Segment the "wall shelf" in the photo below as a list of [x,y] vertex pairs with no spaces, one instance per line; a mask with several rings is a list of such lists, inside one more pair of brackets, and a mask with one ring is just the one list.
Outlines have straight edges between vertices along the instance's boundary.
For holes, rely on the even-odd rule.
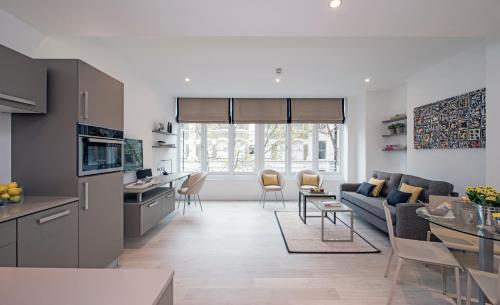
[[177,147],[169,145],[168,144],[166,145],[153,145],[152,148],[167,148],[174,149]]
[[382,123],[386,124],[387,123],[397,122],[400,121],[407,120],[407,116],[405,114],[404,116],[394,117],[387,120],[382,121]]
[[381,136],[384,137],[388,137],[401,136],[405,136],[408,134],[406,133],[400,133],[398,134],[385,134]]
[[164,131],[156,130],[151,131],[154,133],[170,136],[176,136],[176,134],[175,133],[171,133]]
[[386,149],[385,148],[381,150],[387,152],[400,151],[407,151],[407,148],[402,148]]

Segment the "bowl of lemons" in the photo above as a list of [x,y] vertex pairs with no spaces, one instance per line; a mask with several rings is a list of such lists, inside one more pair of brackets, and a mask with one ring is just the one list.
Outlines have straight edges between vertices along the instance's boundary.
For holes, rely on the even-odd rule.
[[11,204],[22,203],[23,199],[23,189],[15,182],[9,182],[11,183],[4,184],[0,184],[0,205]]

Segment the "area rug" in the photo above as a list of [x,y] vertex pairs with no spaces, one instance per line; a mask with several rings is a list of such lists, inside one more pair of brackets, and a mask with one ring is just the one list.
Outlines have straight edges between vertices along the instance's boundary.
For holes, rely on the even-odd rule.
[[[276,220],[281,231],[286,248],[289,253],[316,254],[357,254],[380,253],[380,251],[354,230],[353,242],[348,241],[336,242],[325,242],[321,241],[321,219],[318,212],[316,217],[307,217],[307,224],[304,224],[299,216],[297,211],[275,211]],[[350,239],[350,229],[347,223],[337,217],[337,224],[334,224],[325,218],[325,238],[334,239]]]

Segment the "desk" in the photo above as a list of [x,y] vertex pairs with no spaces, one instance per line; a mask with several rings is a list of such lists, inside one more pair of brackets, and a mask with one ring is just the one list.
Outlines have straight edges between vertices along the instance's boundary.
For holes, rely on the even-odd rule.
[[123,188],[124,194],[137,194],[137,202],[142,202],[142,194],[147,192],[158,188],[167,184],[172,188],[175,181],[183,179],[188,177],[193,173],[180,172],[182,173],[172,173],[168,175],[161,175],[153,177],[153,181],[154,180],[159,182],[153,185],[143,188],[128,188],[128,186],[134,183],[125,184]]

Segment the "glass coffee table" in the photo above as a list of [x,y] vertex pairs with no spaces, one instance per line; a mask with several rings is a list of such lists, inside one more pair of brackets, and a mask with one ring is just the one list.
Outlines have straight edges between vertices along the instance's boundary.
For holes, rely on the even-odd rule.
[[[347,206],[341,203],[339,206],[335,205],[336,206],[330,206],[324,203],[332,200],[328,197],[321,198],[314,198],[309,201],[320,211],[321,215],[321,240],[324,242],[343,242],[341,241],[352,242],[353,240],[353,210]],[[329,239],[325,238],[325,217],[329,220],[334,224],[336,224],[337,217],[337,213],[350,213],[350,239]],[[333,214],[333,220],[328,216],[328,212],[329,213]]]
[[299,210],[299,216],[302,220],[304,224],[306,224],[307,218],[307,202],[308,198],[322,198],[336,199],[336,195],[332,193],[328,192],[319,193],[309,192],[311,191],[300,190],[299,193],[299,204],[298,202]]

